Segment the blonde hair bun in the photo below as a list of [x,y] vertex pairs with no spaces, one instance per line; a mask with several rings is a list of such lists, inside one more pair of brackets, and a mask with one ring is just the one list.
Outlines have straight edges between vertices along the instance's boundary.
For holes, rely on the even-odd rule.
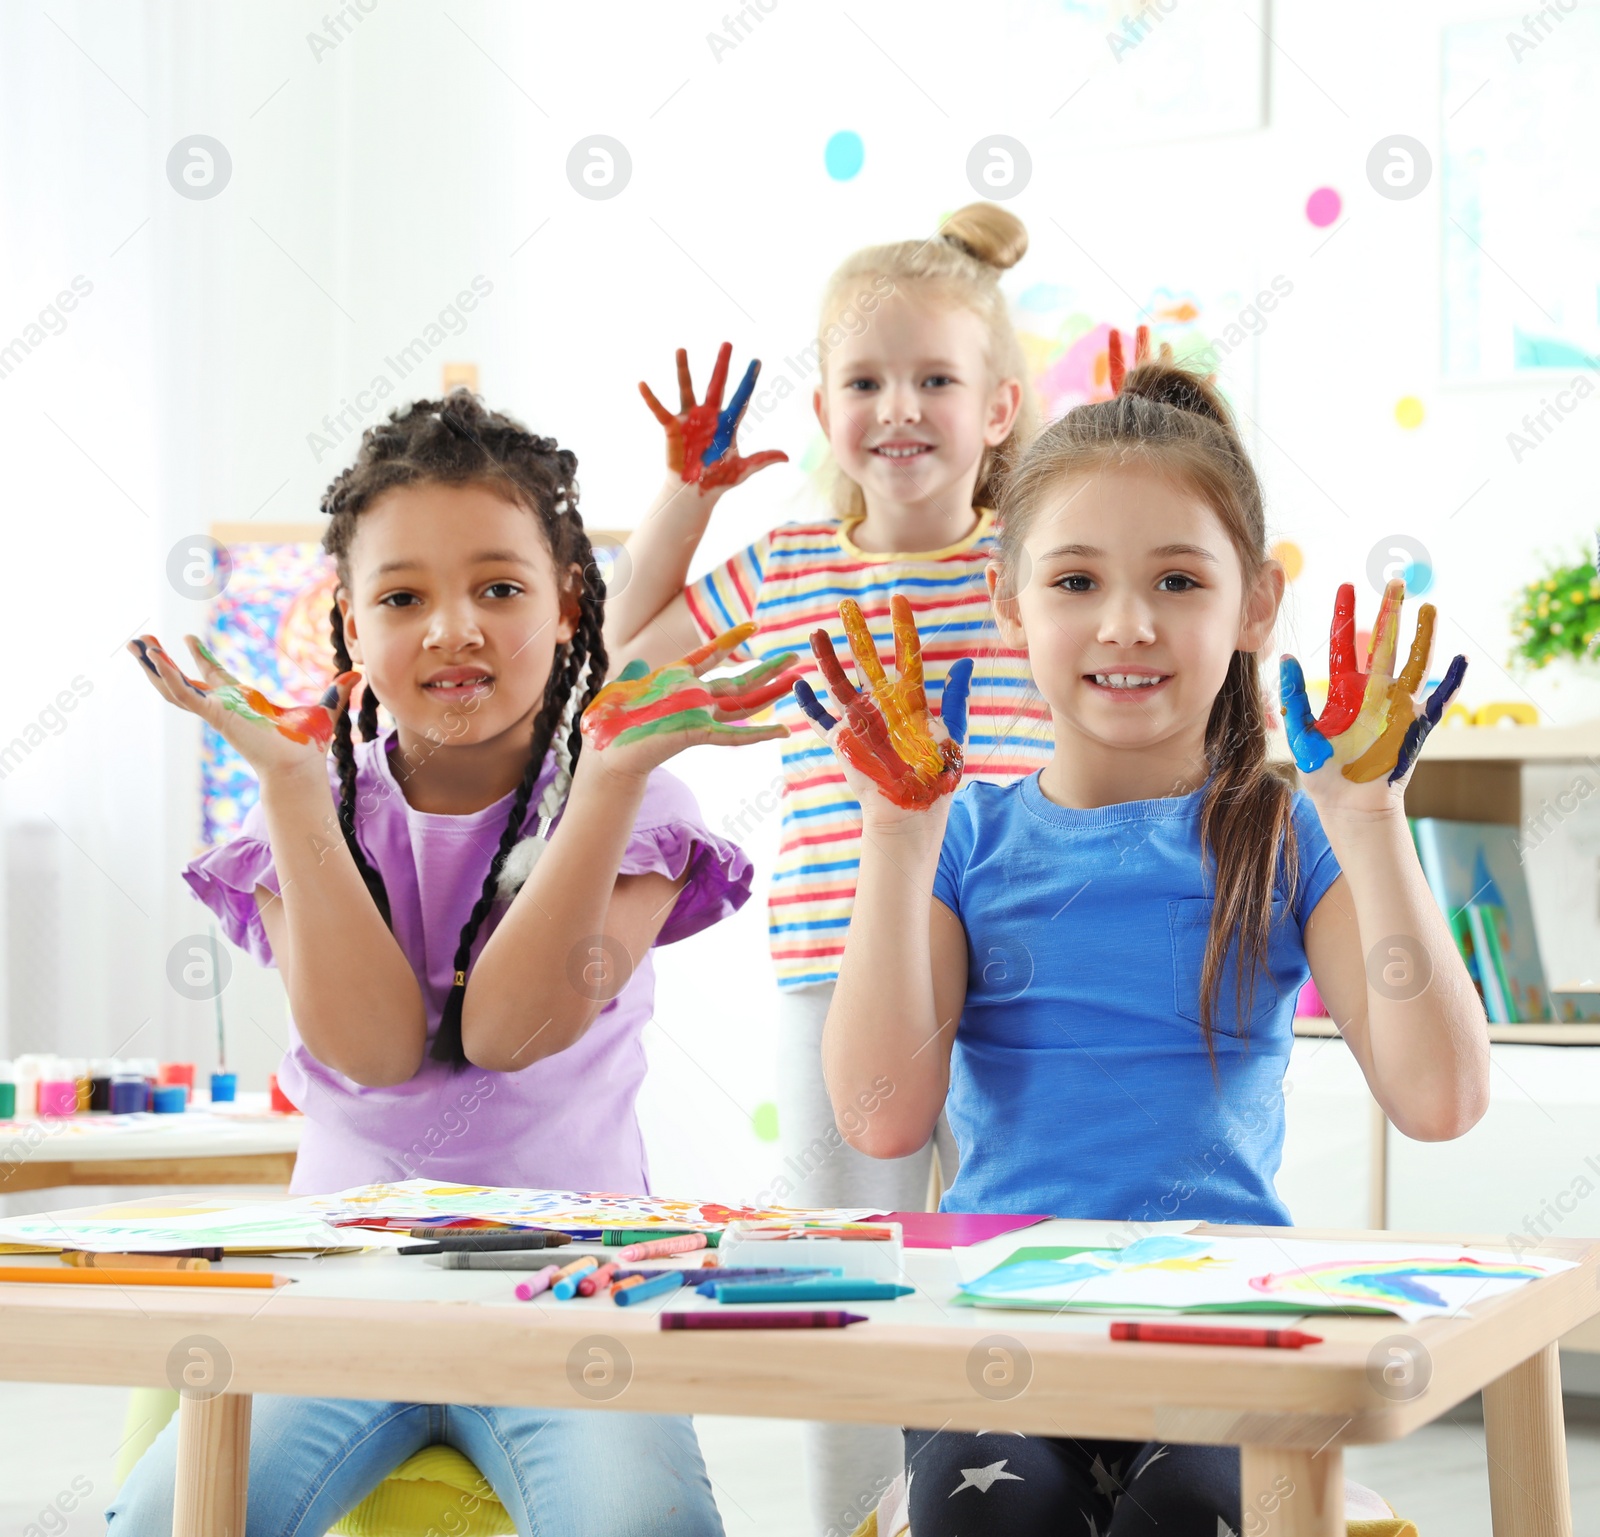
[[1011,268],[1021,260],[1028,250],[1028,233],[1021,220],[1003,208],[988,202],[974,202],[956,211],[940,224],[939,235],[959,246],[976,260],[1001,271]]

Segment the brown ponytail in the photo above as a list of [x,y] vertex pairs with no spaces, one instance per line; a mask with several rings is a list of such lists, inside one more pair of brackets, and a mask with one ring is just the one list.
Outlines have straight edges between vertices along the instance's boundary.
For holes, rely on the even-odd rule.
[[[1210,380],[1174,363],[1167,348],[1156,359],[1145,356],[1142,336],[1140,353],[1112,400],[1078,406],[1047,428],[1025,451],[1000,500],[999,560],[1006,574],[1005,590],[1015,590],[1027,528],[1049,489],[1063,479],[1111,467],[1147,465],[1179,480],[1215,510],[1236,549],[1248,592],[1268,558],[1261,488],[1228,409]],[[1208,721],[1205,743],[1209,772],[1201,813],[1202,848],[1214,871],[1214,904],[1201,971],[1199,1008],[1202,1034],[1215,1073],[1214,1033],[1225,963],[1237,936],[1238,960],[1235,1006],[1241,1022],[1250,1018],[1257,979],[1267,966],[1275,897],[1294,892],[1299,863],[1292,821],[1292,789],[1267,767],[1265,711],[1256,653],[1235,651]]]

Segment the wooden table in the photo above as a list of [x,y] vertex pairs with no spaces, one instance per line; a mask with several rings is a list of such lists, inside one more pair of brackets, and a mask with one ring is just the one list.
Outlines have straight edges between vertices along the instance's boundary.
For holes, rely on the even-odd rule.
[[[1104,1317],[955,1308],[956,1259],[947,1251],[907,1251],[907,1270],[919,1293],[892,1303],[851,1305],[871,1319],[846,1331],[727,1333],[659,1331],[659,1302],[624,1310],[605,1300],[515,1302],[515,1273],[442,1271],[390,1253],[270,1262],[298,1282],[273,1293],[7,1285],[0,1303],[0,1359],[10,1380],[172,1386],[182,1390],[176,1537],[243,1533],[252,1393],[778,1417],[1242,1446],[1244,1528],[1253,1537],[1343,1537],[1343,1447],[1398,1440],[1483,1389],[1494,1530],[1498,1537],[1569,1537],[1572,1532],[1556,1339],[1600,1310],[1600,1243],[1550,1240],[1538,1253],[1580,1262],[1577,1268],[1473,1307],[1472,1314],[1408,1325],[1393,1318],[1319,1317],[1313,1327],[1327,1342],[1300,1352],[1111,1343]],[[1298,1236],[1384,1242],[1442,1236],[1298,1230]],[[1220,1232],[1271,1235],[1282,1229],[1221,1228]],[[1504,1248],[1492,1238],[1449,1238]]]
[[202,1105],[179,1116],[76,1116],[60,1120],[0,1121],[0,1196],[64,1186],[229,1185],[240,1184],[289,1185],[305,1118],[268,1112],[265,1094],[243,1097],[238,1110],[211,1112]]

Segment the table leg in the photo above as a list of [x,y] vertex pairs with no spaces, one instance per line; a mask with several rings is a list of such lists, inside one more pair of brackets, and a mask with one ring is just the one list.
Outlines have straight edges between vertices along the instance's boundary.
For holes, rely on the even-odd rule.
[[1388,1226],[1388,1121],[1383,1109],[1374,1098],[1370,1107],[1370,1131],[1369,1206],[1368,1229],[1383,1230]]
[[1247,1444],[1241,1448],[1241,1537],[1345,1537],[1343,1451],[1335,1446],[1317,1452]]
[[218,1394],[207,1398],[184,1394],[180,1403],[173,1537],[245,1537],[252,1399],[249,1394]]
[[1557,1345],[1553,1342],[1483,1389],[1483,1399],[1494,1537],[1572,1537],[1573,1531]]

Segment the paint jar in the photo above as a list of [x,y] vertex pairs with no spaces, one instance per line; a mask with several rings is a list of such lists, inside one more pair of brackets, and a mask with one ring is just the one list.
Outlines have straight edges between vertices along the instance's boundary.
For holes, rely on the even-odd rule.
[[110,1087],[112,1078],[119,1066],[114,1059],[91,1059],[88,1067],[89,1087],[89,1102],[88,1109],[92,1112],[108,1112],[110,1108]]
[[75,1079],[42,1079],[38,1086],[38,1110],[41,1117],[56,1118],[69,1117],[76,1113],[77,1105],[77,1087]]
[[142,1109],[148,1112],[153,1109],[153,1092],[159,1081],[159,1063],[153,1058],[134,1059],[130,1065],[131,1069],[140,1073],[146,1084],[145,1100]]
[[109,1110],[116,1115],[140,1112],[145,1109],[148,1087],[142,1075],[137,1073],[119,1073],[111,1079],[109,1087]]
[[159,1065],[158,1085],[182,1085],[186,1090],[187,1097],[192,1099],[194,1089],[196,1070],[195,1064],[189,1063],[170,1062]]
[[213,1104],[234,1102],[236,1098],[237,1084],[237,1075],[231,1072],[217,1071],[210,1074],[210,1097]]
[[37,1090],[40,1079],[44,1076],[48,1059],[37,1054],[22,1054],[16,1059],[14,1064],[16,1093],[15,1117],[20,1120],[32,1120],[37,1118],[38,1112]]
[[187,1106],[187,1090],[183,1084],[159,1085],[153,1089],[151,1109],[157,1114],[172,1114],[183,1113]]
[[0,1061],[0,1120],[9,1120],[15,1118],[16,1104],[16,1086],[13,1066],[9,1060]]
[[272,1073],[269,1077],[269,1087],[270,1107],[273,1111],[283,1113],[298,1113],[298,1109],[279,1086],[277,1075]]

